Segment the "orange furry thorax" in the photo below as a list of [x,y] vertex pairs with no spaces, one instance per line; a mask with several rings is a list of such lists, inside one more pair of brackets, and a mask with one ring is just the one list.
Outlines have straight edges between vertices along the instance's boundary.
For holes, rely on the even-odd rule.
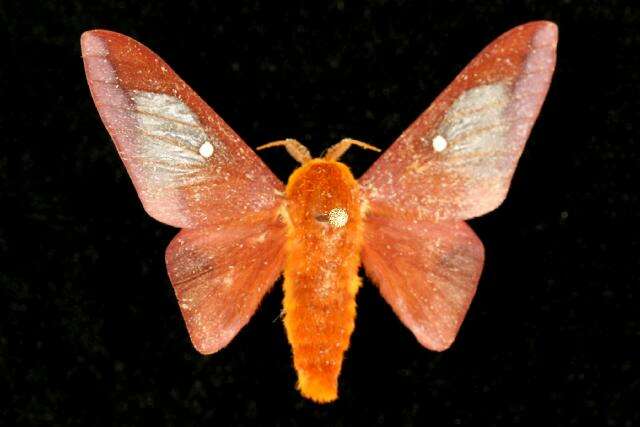
[[[287,220],[286,262],[284,272],[284,322],[288,338],[293,350],[294,365],[298,375],[298,387],[303,395],[318,402],[328,402],[337,399],[337,383],[344,353],[348,347],[350,336],[353,330],[356,310],[355,297],[361,281],[357,274],[360,261],[360,253],[362,242],[362,222],[357,183],[347,166],[339,162],[320,159],[314,159],[304,164],[291,175],[286,190],[286,211],[284,215]],[[349,216],[344,226],[327,220],[329,213],[337,209]]]

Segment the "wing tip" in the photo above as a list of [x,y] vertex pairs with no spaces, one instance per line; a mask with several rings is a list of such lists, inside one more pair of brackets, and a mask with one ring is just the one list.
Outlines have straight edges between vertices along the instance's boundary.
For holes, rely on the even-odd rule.
[[528,31],[530,35],[533,47],[554,46],[557,44],[559,31],[558,26],[554,21],[543,20],[529,22],[516,27],[512,30],[521,31]]
[[547,20],[539,20],[535,21],[532,21],[519,25],[508,30],[495,40],[508,40],[514,37],[519,40],[522,46],[529,46],[533,48],[554,47],[557,45],[559,29],[557,23]]
[[224,343],[223,346],[216,342],[216,345],[212,345],[201,339],[197,339],[190,334],[191,343],[196,351],[202,355],[206,356],[214,354],[223,349],[228,343]]
[[224,328],[220,330],[211,330],[201,323],[200,316],[191,308],[185,305],[185,301],[181,298],[177,291],[176,294],[179,306],[190,340],[192,345],[197,352],[203,355],[210,355],[216,353],[226,347],[234,338],[242,327],[237,330],[234,328]]
[[107,53],[107,41],[115,40],[115,41],[138,44],[141,44],[128,36],[114,31],[102,29],[94,29],[92,30],[88,30],[82,33],[80,37],[81,48],[83,56],[92,55],[105,56]]
[[553,22],[549,21],[536,21],[537,27],[535,31],[534,40],[534,46],[540,46],[549,45],[553,46],[557,45],[559,32],[558,25]]
[[448,350],[451,346],[455,340],[456,334],[450,339],[438,341],[433,340],[432,337],[426,337],[415,335],[418,342],[424,347],[432,351],[438,352],[442,352]]
[[101,56],[106,56],[107,52],[102,35],[104,30],[90,30],[82,33],[80,38],[81,50],[83,57],[92,55]]
[[533,20],[535,21],[530,21],[514,27],[514,29],[533,29],[536,31],[548,31],[553,33],[557,33],[558,26],[555,22],[548,20]]

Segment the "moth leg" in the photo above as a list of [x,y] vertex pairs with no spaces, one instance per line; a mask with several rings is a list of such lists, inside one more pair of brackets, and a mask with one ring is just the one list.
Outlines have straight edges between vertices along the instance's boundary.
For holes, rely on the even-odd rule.
[[339,142],[328,149],[323,159],[330,160],[337,160],[353,145],[359,146],[364,149],[372,150],[378,152],[382,151],[380,149],[374,146],[358,140],[348,138],[344,138]]
[[288,153],[297,161],[302,164],[307,162],[312,159],[311,155],[308,149],[298,141],[294,139],[287,138],[287,139],[275,141],[262,145],[256,148],[256,150],[263,150],[263,149],[281,146],[284,146]]

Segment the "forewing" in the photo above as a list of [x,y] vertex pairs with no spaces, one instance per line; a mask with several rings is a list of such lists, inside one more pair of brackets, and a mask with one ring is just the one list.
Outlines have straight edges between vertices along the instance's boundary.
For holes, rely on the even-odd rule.
[[413,333],[421,344],[430,349],[440,351],[447,349],[454,340],[474,295],[483,266],[484,252],[482,244],[473,231],[462,221],[453,220],[436,222],[395,219],[384,216],[370,215],[365,222],[362,258],[366,273],[379,288],[382,295],[400,319]]
[[96,30],[83,33],[81,40],[82,54],[90,90],[101,117],[115,144],[147,212],[159,221],[182,228],[188,228],[220,222],[232,217],[254,214],[274,207],[279,203],[282,184],[224,121],[183,81],[178,77],[164,61],[146,47],[132,39],[114,32]]
[[214,353],[227,345],[252,316],[264,295],[271,287],[283,269],[285,236],[284,229],[276,216],[249,223],[234,223],[190,230],[182,230],[172,241],[166,251],[167,269],[194,347],[203,354]]
[[434,102],[394,143],[359,180],[364,197],[375,212],[432,220],[472,218],[491,211],[501,204],[506,195],[518,160],[547,92],[555,65],[557,37],[557,27],[553,23],[541,21],[529,23],[515,28],[504,34],[483,50],[454,80]]

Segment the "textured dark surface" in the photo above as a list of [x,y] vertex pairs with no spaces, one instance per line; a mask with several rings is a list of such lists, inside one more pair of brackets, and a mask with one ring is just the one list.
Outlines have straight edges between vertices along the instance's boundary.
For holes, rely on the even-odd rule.
[[[487,2],[376,2],[287,7],[225,1],[225,7],[204,2],[149,3],[118,1],[13,2],[0,1],[0,25],[5,43],[0,69],[0,94],[2,98],[0,168],[0,379],[5,392],[0,404],[0,424],[7,425],[408,425],[596,425],[629,426],[638,424],[640,314],[637,175],[639,162],[640,8],[633,1]],[[367,280],[358,297],[358,318],[341,379],[341,399],[333,405],[319,406],[302,399],[293,387],[295,377],[279,313],[282,294],[278,283],[252,321],[226,349],[211,357],[202,357],[192,349],[165,271],[164,249],[176,231],[146,216],[90,100],[79,52],[79,35],[84,30],[101,27],[129,34],[157,51],[252,146],[283,137],[296,137],[318,153],[345,135],[386,148],[482,47],[508,28],[541,17],[560,24],[558,68],[548,98],[521,161],[506,203],[495,212],[471,222],[488,250],[477,297],[451,350],[438,354],[422,349]],[[295,165],[283,151],[260,154],[283,180]],[[358,176],[373,162],[377,154],[352,149],[344,158]]]

